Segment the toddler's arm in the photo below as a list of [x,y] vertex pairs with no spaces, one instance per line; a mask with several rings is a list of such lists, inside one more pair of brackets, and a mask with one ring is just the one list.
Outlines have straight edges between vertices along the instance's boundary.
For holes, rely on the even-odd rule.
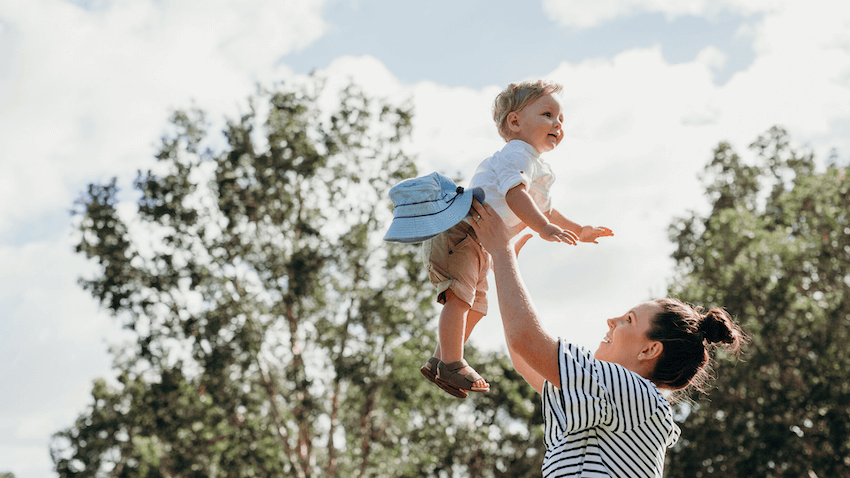
[[546,214],[549,220],[560,227],[571,232],[577,236],[579,241],[597,243],[596,238],[607,236],[614,236],[613,232],[607,227],[582,226],[564,217],[560,212],[553,208]]
[[526,225],[539,234],[542,239],[552,242],[564,242],[574,245],[577,243],[578,237],[574,232],[567,230],[566,231],[557,225],[549,221],[549,219],[537,206],[527,192],[525,184],[519,184],[508,191],[505,197],[508,205],[511,209]]

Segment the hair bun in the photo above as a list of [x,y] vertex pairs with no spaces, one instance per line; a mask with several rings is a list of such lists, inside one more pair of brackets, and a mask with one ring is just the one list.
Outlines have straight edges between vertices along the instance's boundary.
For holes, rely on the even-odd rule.
[[730,344],[735,341],[735,337],[730,315],[724,310],[719,308],[714,308],[704,315],[699,326],[699,331],[703,333],[704,339],[709,343],[723,343]]

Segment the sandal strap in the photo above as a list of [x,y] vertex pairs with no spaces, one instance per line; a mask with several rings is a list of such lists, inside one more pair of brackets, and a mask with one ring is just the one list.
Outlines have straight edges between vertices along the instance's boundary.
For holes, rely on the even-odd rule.
[[[461,360],[447,364],[441,361],[439,366],[438,364],[438,369],[449,373],[449,377],[456,376],[461,378],[467,381],[466,390],[469,390],[476,381],[485,379],[477,372],[473,368],[473,371],[466,374],[460,373],[457,371],[469,365],[465,359],[461,359]],[[451,381],[447,377],[442,380]]]
[[448,364],[443,363],[445,368],[447,371],[455,373],[456,371],[468,366],[468,362],[464,359],[459,360]]

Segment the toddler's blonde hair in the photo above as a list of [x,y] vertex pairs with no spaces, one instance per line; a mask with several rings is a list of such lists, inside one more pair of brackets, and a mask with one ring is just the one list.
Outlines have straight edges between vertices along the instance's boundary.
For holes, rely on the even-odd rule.
[[520,111],[527,105],[543,96],[558,93],[563,90],[563,86],[559,84],[545,81],[544,79],[531,82],[522,82],[509,84],[506,89],[499,94],[494,101],[493,114],[493,118],[496,123],[500,135],[506,142],[511,140],[512,133],[507,124],[507,118],[510,113]]

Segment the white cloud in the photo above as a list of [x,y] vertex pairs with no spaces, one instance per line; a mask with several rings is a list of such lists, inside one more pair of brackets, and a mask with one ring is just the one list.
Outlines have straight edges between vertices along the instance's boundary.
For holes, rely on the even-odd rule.
[[[713,72],[723,66],[724,55],[715,48],[706,48],[690,63],[669,64],[663,58],[660,47],[625,51],[610,59],[597,59],[576,64],[564,63],[545,77],[565,84],[566,139],[556,151],[545,155],[559,177],[555,191],[555,205],[566,215],[580,222],[610,226],[617,235],[594,246],[562,248],[540,241],[530,243],[521,261],[540,312],[552,327],[561,327],[565,313],[569,315],[565,325],[578,333],[576,340],[589,345],[598,342],[599,319],[621,312],[640,301],[663,294],[672,271],[671,246],[666,230],[673,217],[706,207],[698,177],[719,141],[729,141],[739,153],[747,155],[747,145],[776,124],[786,127],[797,144],[812,144],[822,160],[832,146],[849,155],[850,147],[845,133],[833,125],[850,122],[850,58],[846,46],[848,13],[839,8],[803,14],[796,8],[767,13],[753,30],[757,43],[803,45],[799,48],[760,47],[754,63],[720,87],[712,81]],[[347,68],[357,71],[358,60],[363,64],[361,80],[369,82],[369,71],[376,71],[382,82],[412,94],[416,112],[412,151],[418,154],[421,174],[439,170],[469,178],[478,162],[502,145],[489,115],[492,100],[504,84],[476,90],[448,87],[427,82],[400,86],[387,70],[368,67],[375,59],[346,59]],[[500,328],[486,327],[485,337],[473,338],[477,343],[501,346]],[[825,26],[813,20],[827,14],[833,34],[817,31]],[[762,39],[785,35],[781,42]],[[574,317],[591,320],[578,323]],[[789,21],[795,26],[789,34]]]
[[779,9],[783,2],[764,0],[697,0],[684,2],[675,0],[600,0],[592,2],[586,2],[578,0],[543,0],[543,9],[548,16],[562,25],[579,28],[591,28],[611,20],[643,13],[662,13],[668,18],[684,16],[712,16],[724,11],[747,15]]
[[[618,236],[597,246],[585,245],[576,248],[554,245],[538,240],[529,244],[521,262],[543,318],[555,330],[571,327],[578,342],[594,347],[605,328],[601,319],[623,311],[653,294],[662,295],[670,267],[666,227],[674,212],[699,203],[695,173],[717,141],[713,134],[700,138],[683,122],[696,111],[708,116],[711,112],[710,101],[715,92],[709,67],[702,63],[667,65],[657,49],[629,51],[609,61],[589,61],[578,65],[564,64],[546,77],[566,85],[565,98],[567,138],[555,152],[545,155],[559,177],[555,191],[556,208],[579,221],[612,227]],[[325,74],[356,76],[360,83],[386,85],[382,91],[401,97],[412,95],[415,112],[413,138],[409,152],[416,154],[422,175],[437,170],[469,179],[480,161],[505,144],[497,133],[491,114],[492,101],[504,85],[496,85],[477,90],[425,82],[402,86],[384,69],[375,67],[373,58],[363,57],[334,63]],[[472,342],[489,349],[504,348],[501,327],[496,321],[473,334]],[[493,299],[488,321],[499,320],[498,305]],[[618,300],[607,298],[614,293]]]
[[230,113],[254,90],[256,82],[267,83],[286,75],[286,68],[275,64],[282,55],[298,50],[320,37],[326,26],[319,15],[324,2],[259,0],[239,2],[193,0],[181,2],[116,2],[88,11],[62,0],[17,1],[0,1],[0,62],[6,66],[0,71],[0,128],[4,133],[0,178],[6,178],[0,191],[0,231],[17,220],[68,204],[84,182],[117,174],[126,175],[150,161],[153,144],[163,128],[169,109],[190,107],[190,98],[214,116]]
[[[190,107],[192,99],[216,121],[224,114],[232,115],[259,83],[268,84],[290,74],[279,58],[318,39],[326,28],[320,15],[324,1],[251,0],[239,2],[192,0],[177,2],[99,2],[89,11],[63,0],[0,0],[0,191],[0,232],[10,243],[1,247],[0,297],[0,356],[3,360],[2,381],[15,393],[0,395],[0,471],[12,471],[21,478],[47,476],[51,468],[46,442],[52,433],[70,425],[89,399],[92,378],[109,375],[110,363],[105,340],[120,337],[118,327],[75,282],[90,266],[74,252],[68,235],[71,219],[59,220],[86,183],[118,175],[128,183],[137,168],[151,167],[154,145],[164,129],[169,110]],[[50,217],[49,236],[58,238],[14,245],[26,236],[25,226]]]
[[449,87],[426,81],[411,85],[402,84],[380,61],[371,56],[338,58],[320,73],[330,79],[328,89],[332,91],[345,85],[349,79],[354,80],[369,95],[390,100],[398,104],[410,104],[414,110],[412,139],[407,151],[418,158],[418,164],[426,165],[429,170],[419,171],[425,175],[435,170],[452,175],[459,173],[467,180],[471,177],[473,170],[483,158],[501,147],[502,141],[492,126],[491,111],[493,100],[501,88],[493,86],[480,91],[463,87]]
[[850,6],[842,0],[815,0],[808,2],[787,2],[781,10],[765,16],[764,20],[756,25],[754,47],[759,55],[787,55],[796,56],[817,51],[824,52],[839,50],[846,52],[850,49]]
[[0,277],[0,308],[3,318],[0,322],[0,361],[5,365],[0,371],[0,382],[14,392],[0,394],[0,463],[7,467],[3,471],[15,470],[16,476],[45,476],[49,469],[47,439],[61,428],[70,426],[90,397],[91,383],[94,378],[108,376],[110,367],[106,338],[115,340],[122,336],[118,325],[107,316],[76,283],[77,276],[90,272],[91,268],[84,259],[74,254],[69,236],[64,236],[56,242],[38,242],[16,247],[0,247],[0,261],[3,265],[3,273]]
[[696,62],[704,65],[712,70],[717,70],[723,67],[726,63],[727,57],[722,51],[712,46],[708,46],[699,52],[696,58]]
[[[766,16],[756,29],[755,43],[758,56],[748,70],[738,74],[723,88],[720,107],[727,123],[742,134],[750,134],[755,129],[777,124],[788,127],[794,139],[817,148],[820,156],[825,156],[829,148],[837,148],[846,156],[850,150],[850,137],[835,130],[836,125],[850,120],[850,10],[844,2],[814,2],[803,5],[793,2],[781,12]],[[732,139],[747,141],[739,135]]]

